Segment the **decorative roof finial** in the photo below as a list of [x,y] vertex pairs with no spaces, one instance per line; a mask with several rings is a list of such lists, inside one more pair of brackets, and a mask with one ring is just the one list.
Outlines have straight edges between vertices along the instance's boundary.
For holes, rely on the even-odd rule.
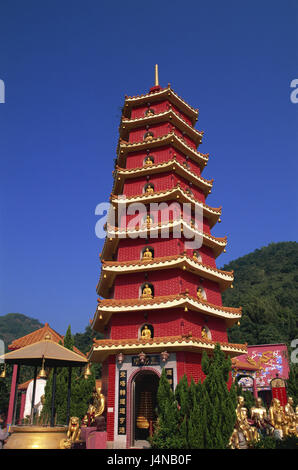
[[156,64],[155,67],[155,86],[159,86],[159,82],[158,71],[158,64]]

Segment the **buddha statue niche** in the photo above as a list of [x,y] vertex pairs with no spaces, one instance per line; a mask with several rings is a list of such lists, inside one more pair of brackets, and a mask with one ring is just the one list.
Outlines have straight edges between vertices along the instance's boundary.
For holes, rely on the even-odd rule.
[[152,293],[152,289],[150,288],[148,284],[145,284],[145,288],[144,286],[142,293],[141,298],[146,299],[152,299],[153,297]]
[[204,295],[202,287],[198,287],[197,292],[197,296],[198,300],[204,300]]
[[150,339],[151,337],[151,331],[146,324],[142,330],[141,335],[142,340],[143,339]]
[[150,141],[154,138],[154,136],[152,132],[146,132],[146,134],[144,136],[144,140],[145,142]]
[[206,338],[206,339],[208,338],[208,334],[207,329],[204,325],[201,331],[201,336],[202,338]]
[[153,163],[152,159],[148,156],[145,160],[145,165],[148,166],[152,166],[153,164]]
[[145,116],[151,116],[155,115],[155,113],[153,109],[149,108],[150,109],[147,109],[145,114],[147,115]]
[[152,184],[148,184],[145,191],[146,195],[150,195],[154,194],[154,190],[153,186],[150,185]]
[[142,260],[147,261],[147,260],[151,260],[153,258],[151,250],[147,247],[143,253]]

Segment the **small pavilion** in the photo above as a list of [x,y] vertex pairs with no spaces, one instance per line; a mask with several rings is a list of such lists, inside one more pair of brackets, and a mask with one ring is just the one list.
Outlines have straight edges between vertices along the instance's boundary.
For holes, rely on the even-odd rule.
[[[47,322],[43,327],[13,341],[8,347],[8,351],[15,351],[21,348],[32,345],[38,342],[45,340],[49,340],[55,343],[63,345],[64,343],[64,337],[51,328]],[[19,421],[23,417],[21,413],[24,408],[25,397],[26,393],[24,393],[28,386],[30,382],[30,380],[19,387],[17,387],[17,383],[19,378],[19,371],[20,363],[14,363],[10,394],[9,404],[7,418],[7,425],[13,424],[14,412],[14,405],[16,396],[15,396],[18,389],[22,392],[21,407],[19,417]],[[85,355],[74,346],[73,352],[86,359]]]
[[[13,406],[12,425],[9,430],[11,434],[4,448],[10,449],[37,448],[41,449],[50,448],[63,448],[66,436],[66,426],[56,426],[55,423],[55,401],[56,387],[57,367],[68,367],[69,373],[68,380],[67,403],[67,420],[66,425],[69,423],[70,416],[71,382],[72,368],[85,366],[89,363],[85,357],[53,341],[46,337],[45,339],[12,351],[0,357],[0,360],[4,359],[5,363],[10,364],[18,365],[18,371],[14,389],[12,393]],[[35,397],[37,376],[37,369],[41,366],[44,373],[44,367],[53,368],[52,394],[51,405],[51,413],[50,426],[33,426],[33,410],[35,401]],[[15,426],[16,419],[17,397],[18,378],[21,365],[34,366],[34,377],[31,402],[31,413],[30,426]],[[44,377],[41,370],[40,375]]]

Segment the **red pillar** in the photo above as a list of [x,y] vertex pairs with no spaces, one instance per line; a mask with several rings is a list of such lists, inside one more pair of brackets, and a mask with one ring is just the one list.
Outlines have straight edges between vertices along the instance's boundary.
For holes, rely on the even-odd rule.
[[254,378],[253,381],[253,392],[254,398],[258,398],[258,393],[256,383],[256,378]]
[[9,405],[7,417],[7,425],[11,425],[12,424],[14,408],[14,403],[15,391],[17,376],[18,366],[16,363],[13,368],[13,372],[11,385],[10,394]]

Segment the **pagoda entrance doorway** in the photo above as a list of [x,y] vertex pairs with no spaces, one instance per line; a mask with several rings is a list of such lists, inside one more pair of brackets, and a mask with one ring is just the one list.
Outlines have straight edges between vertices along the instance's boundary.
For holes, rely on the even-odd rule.
[[157,393],[159,382],[159,377],[155,372],[146,370],[148,371],[141,371],[137,374],[132,383],[132,411],[133,409],[132,418],[132,445],[137,447],[145,445],[148,439],[153,433],[154,427],[156,420]]

